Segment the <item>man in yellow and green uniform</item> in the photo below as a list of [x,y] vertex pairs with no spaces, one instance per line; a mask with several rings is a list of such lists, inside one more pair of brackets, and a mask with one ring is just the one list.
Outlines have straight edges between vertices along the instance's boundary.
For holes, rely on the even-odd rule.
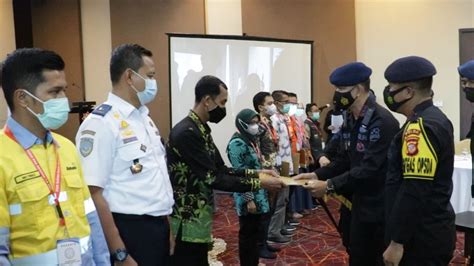
[[4,62],[2,70],[2,86],[7,103],[12,113],[0,135],[0,265],[53,265],[74,263],[70,265],[110,265],[107,247],[93,202],[83,178],[79,159],[74,146],[70,141],[60,135],[51,132],[50,129],[57,129],[65,123],[68,117],[69,105],[65,92],[67,86],[64,70],[64,63],[60,56],[53,52],[40,49],[19,49],[10,54]]

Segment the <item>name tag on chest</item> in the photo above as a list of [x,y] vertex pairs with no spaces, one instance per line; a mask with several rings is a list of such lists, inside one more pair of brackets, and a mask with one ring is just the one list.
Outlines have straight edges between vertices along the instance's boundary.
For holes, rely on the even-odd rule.
[[69,239],[59,240],[57,243],[57,250],[58,264],[61,266],[81,266],[81,251],[79,239],[75,238],[73,238]]

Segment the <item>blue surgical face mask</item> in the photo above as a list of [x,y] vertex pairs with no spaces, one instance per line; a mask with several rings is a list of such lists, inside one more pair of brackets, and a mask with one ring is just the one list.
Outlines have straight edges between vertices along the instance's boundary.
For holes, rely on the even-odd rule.
[[297,108],[295,112],[295,116],[300,117],[304,115],[304,109],[300,108]]
[[312,114],[311,120],[312,119],[314,121],[318,121],[320,117],[320,113],[319,112],[315,112],[313,113]]
[[283,113],[287,114],[290,110],[292,106],[292,104],[288,103],[286,104],[284,104],[282,109],[282,113]]
[[41,100],[29,92],[25,90],[23,91],[36,100],[43,104],[43,110],[44,110],[42,114],[38,114],[36,113],[28,107],[27,108],[30,112],[36,116],[45,129],[56,129],[60,127],[67,121],[69,112],[70,110],[69,105],[68,98],[66,97],[51,99],[44,101]]
[[158,91],[158,85],[155,79],[146,79],[136,72],[132,70],[132,72],[141,78],[145,81],[145,87],[143,91],[138,91],[132,84],[131,86],[135,91],[139,100],[141,105],[144,105],[150,103],[155,97]]
[[290,108],[288,112],[288,115],[293,116],[295,115],[298,107],[296,104],[290,104]]

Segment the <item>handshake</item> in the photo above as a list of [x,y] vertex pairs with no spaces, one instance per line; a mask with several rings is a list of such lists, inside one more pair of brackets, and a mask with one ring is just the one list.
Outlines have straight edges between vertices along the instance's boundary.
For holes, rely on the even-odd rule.
[[261,187],[268,190],[274,191],[290,185],[300,185],[307,189],[311,192],[312,196],[319,198],[326,194],[327,188],[327,181],[319,181],[317,175],[313,173],[303,173],[295,176],[291,178],[287,177],[283,177],[279,176],[277,172],[273,170],[259,170],[259,178],[261,182]]
[[293,180],[300,181],[305,181],[302,185],[304,188],[309,190],[313,197],[317,198],[321,198],[322,197],[326,194],[327,190],[327,181],[324,181],[318,180],[318,176],[314,173],[303,173],[293,177]]
[[261,183],[261,187],[270,191],[277,191],[284,187],[286,187],[286,184],[281,180],[279,175],[276,171],[272,170],[268,170],[264,169],[266,170],[260,170],[258,171],[259,179]]

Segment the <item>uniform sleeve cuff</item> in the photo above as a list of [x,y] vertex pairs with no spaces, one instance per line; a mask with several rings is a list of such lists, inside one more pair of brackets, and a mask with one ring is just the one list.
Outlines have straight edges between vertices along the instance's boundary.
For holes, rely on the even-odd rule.
[[259,190],[261,187],[261,182],[259,178],[253,178],[249,179],[251,180],[251,190],[254,191]]
[[245,172],[245,177],[254,178],[258,178],[258,171],[254,169],[246,169]]

